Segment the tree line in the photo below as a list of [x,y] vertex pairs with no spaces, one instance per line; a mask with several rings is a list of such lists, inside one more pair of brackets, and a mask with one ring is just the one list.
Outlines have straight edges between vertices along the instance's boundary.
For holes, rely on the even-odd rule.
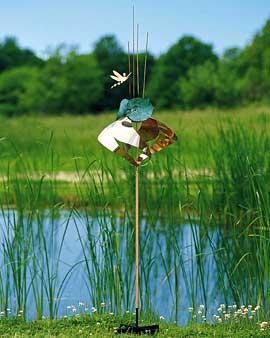
[[[124,97],[128,97],[128,86],[120,86],[113,90],[109,89],[113,82],[109,76],[113,69],[126,73],[128,69],[128,56],[117,40],[115,36],[107,35],[97,41],[91,53],[80,54],[76,49],[68,49],[60,45],[46,60],[39,57],[31,50],[20,47],[14,37],[7,37],[0,44],[0,115],[11,116],[30,113],[39,113],[50,114],[69,113],[74,114],[95,113],[106,110],[117,109],[120,101]],[[165,53],[156,59],[152,54],[148,54],[146,95],[150,97],[152,102],[157,109],[179,108],[186,109],[209,106],[228,107],[256,101],[268,101],[270,92],[270,18],[261,29],[244,48],[231,48],[227,50],[220,56],[215,54],[212,46],[191,36],[184,36]],[[143,66],[144,54],[139,55],[141,69],[140,74],[141,84],[143,80]]]

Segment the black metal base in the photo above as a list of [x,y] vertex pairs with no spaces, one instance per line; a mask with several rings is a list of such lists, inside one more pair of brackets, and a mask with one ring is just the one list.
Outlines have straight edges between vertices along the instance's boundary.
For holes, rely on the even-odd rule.
[[115,332],[119,334],[124,333],[131,333],[140,335],[143,334],[147,334],[152,335],[156,334],[159,330],[159,325],[140,326],[132,325],[127,325],[121,324],[119,328]]

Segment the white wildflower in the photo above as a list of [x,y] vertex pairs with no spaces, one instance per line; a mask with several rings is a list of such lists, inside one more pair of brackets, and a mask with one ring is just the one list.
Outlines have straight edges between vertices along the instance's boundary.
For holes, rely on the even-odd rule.
[[259,322],[260,328],[261,331],[265,330],[268,324],[268,322],[261,322],[260,324]]

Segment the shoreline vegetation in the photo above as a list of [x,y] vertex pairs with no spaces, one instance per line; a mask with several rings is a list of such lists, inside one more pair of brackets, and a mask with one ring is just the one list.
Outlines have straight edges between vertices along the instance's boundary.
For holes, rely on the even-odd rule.
[[[24,338],[29,337],[43,338],[63,337],[61,338],[72,337],[94,337],[98,338],[121,337],[137,337],[137,335],[127,334],[116,335],[115,330],[123,321],[127,323],[126,318],[117,317],[109,315],[93,315],[74,316],[70,318],[66,318],[55,320],[50,320],[46,319],[30,322],[26,322],[20,319],[8,319],[0,320],[0,336],[3,338]],[[268,323],[264,322],[258,323],[249,323],[246,319],[239,322],[233,322],[213,324],[201,323],[191,323],[183,327],[158,320],[160,327],[160,332],[155,336],[159,337],[174,338],[172,337],[182,338],[191,337],[198,338],[202,337],[207,338],[244,338],[269,337],[269,332]],[[142,325],[147,325],[147,321],[143,321]]]
[[[270,307],[270,106],[269,47],[270,17],[244,48],[234,47],[217,56],[212,46],[190,35],[184,36],[156,59],[148,50],[148,32],[145,54],[139,53],[139,24],[137,28],[137,62],[135,75],[134,12],[133,7],[133,56],[122,47],[114,35],[103,36],[93,45],[93,50],[81,54],[76,47],[60,45],[43,59],[29,49],[20,47],[15,37],[7,37],[0,41],[0,329],[0,337],[115,337],[115,330],[122,322],[134,323],[134,302],[141,310],[141,324],[159,323],[160,327],[159,337],[270,337]],[[136,191],[136,207],[134,211],[134,167],[103,148],[97,141],[97,134],[115,118],[115,110],[121,100],[120,115],[132,116],[143,99],[135,98],[135,78],[139,97],[141,81],[143,96],[152,99],[144,107],[141,115],[150,116],[154,105],[159,111],[153,116],[169,125],[176,133],[179,141],[144,166],[140,167],[140,193]],[[129,106],[132,86],[121,86],[116,92],[109,89],[127,80],[131,73],[130,64],[131,58],[133,62],[132,74],[134,106]],[[140,203],[140,217],[134,228],[134,214]],[[144,56],[144,69],[142,73],[139,56]],[[134,237],[140,238],[140,245],[137,240],[134,249]],[[78,301],[78,297],[87,299],[85,303]],[[143,264],[137,264],[139,255]],[[65,305],[70,301],[77,305]],[[137,282],[140,274],[140,289]],[[136,169],[136,188],[138,184]]]
[[[97,139],[97,135],[109,121],[113,121],[115,117],[113,112],[96,116],[75,116],[66,115],[55,117],[33,116],[24,116],[10,119],[0,118],[0,179],[1,183],[0,194],[5,205],[16,205],[16,187],[31,184],[34,188],[41,189],[39,199],[44,199],[44,207],[49,206],[50,202],[47,197],[54,195],[53,201],[69,205],[84,206],[90,203],[87,191],[95,186],[102,189],[107,193],[115,190],[116,185],[122,184],[127,194],[130,188],[129,183],[133,174],[131,167],[119,158],[114,156],[102,148]],[[168,152],[162,152],[147,166],[141,169],[142,178],[153,195],[158,186],[170,189],[177,201],[174,205],[178,208],[180,195],[185,196],[184,203],[182,197],[182,205],[189,201],[189,197],[196,196],[200,190],[201,183],[208,187],[210,194],[217,188],[215,182],[225,179],[224,175],[232,175],[233,165],[230,161],[241,160],[240,156],[258,156],[261,163],[250,163],[256,166],[267,166],[267,156],[263,159],[262,151],[268,152],[267,143],[270,136],[268,125],[270,118],[270,106],[254,105],[226,111],[213,109],[186,111],[166,111],[154,114],[160,120],[166,120],[175,130],[179,140]],[[234,158],[229,148],[238,147],[238,152]],[[218,166],[221,160],[224,164],[224,172]],[[121,210],[121,202],[117,205]],[[108,201],[112,200],[108,194]],[[245,169],[239,166],[239,170]]]
[[[132,288],[133,273],[134,251],[125,249],[133,240],[133,187],[134,169],[121,159],[113,156],[99,145],[96,137],[101,129],[116,117],[110,113],[97,116],[21,117],[9,119],[1,118],[0,137],[1,216],[3,221],[0,260],[0,311],[5,314],[0,320],[0,336],[6,337],[49,336],[88,336],[93,328],[93,336],[102,337],[114,335],[107,327],[112,328],[119,322],[123,309],[131,309],[134,292]],[[270,234],[269,230],[270,218],[270,151],[270,106],[249,106],[230,111],[208,110],[187,112],[164,111],[156,114],[159,120],[165,120],[176,131],[179,141],[167,151],[156,156],[150,164],[141,168],[142,246],[146,253],[142,271],[142,284],[145,315],[151,313],[156,290],[150,288],[152,276],[162,269],[163,283],[170,290],[168,298],[172,305],[171,314],[167,324],[162,321],[160,337],[258,337],[269,336],[267,323],[270,317],[270,271],[269,266]],[[69,222],[73,222],[83,255],[80,261],[92,304],[109,303],[114,317],[102,319],[83,317],[55,320],[64,313],[59,313],[59,300],[77,263],[68,268],[64,277],[60,273],[61,254]],[[217,288],[226,307],[234,303],[241,312],[243,304],[260,305],[260,318],[227,323],[220,316],[215,324],[190,322],[185,328],[171,324],[179,321],[180,302],[183,290],[188,297],[189,306],[198,314],[201,304],[205,304],[205,312],[214,302]],[[37,322],[27,322],[30,298]],[[61,221],[60,238],[56,233],[59,216],[64,209],[65,214]],[[190,225],[190,235],[186,239],[180,225]],[[71,180],[56,180],[63,171]],[[13,309],[12,316],[7,313],[12,303]],[[209,284],[216,286],[210,291]],[[11,319],[19,315],[23,318]],[[46,315],[46,321],[40,321]]]

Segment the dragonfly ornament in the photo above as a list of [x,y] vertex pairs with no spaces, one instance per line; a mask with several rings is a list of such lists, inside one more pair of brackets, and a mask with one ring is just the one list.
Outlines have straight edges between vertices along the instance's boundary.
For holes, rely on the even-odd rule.
[[116,87],[117,86],[121,85],[123,83],[128,80],[129,76],[130,78],[131,73],[130,72],[127,76],[126,73],[121,74],[114,70],[113,69],[113,74],[115,75],[110,75],[111,78],[117,82],[115,84],[111,86],[111,89]]

